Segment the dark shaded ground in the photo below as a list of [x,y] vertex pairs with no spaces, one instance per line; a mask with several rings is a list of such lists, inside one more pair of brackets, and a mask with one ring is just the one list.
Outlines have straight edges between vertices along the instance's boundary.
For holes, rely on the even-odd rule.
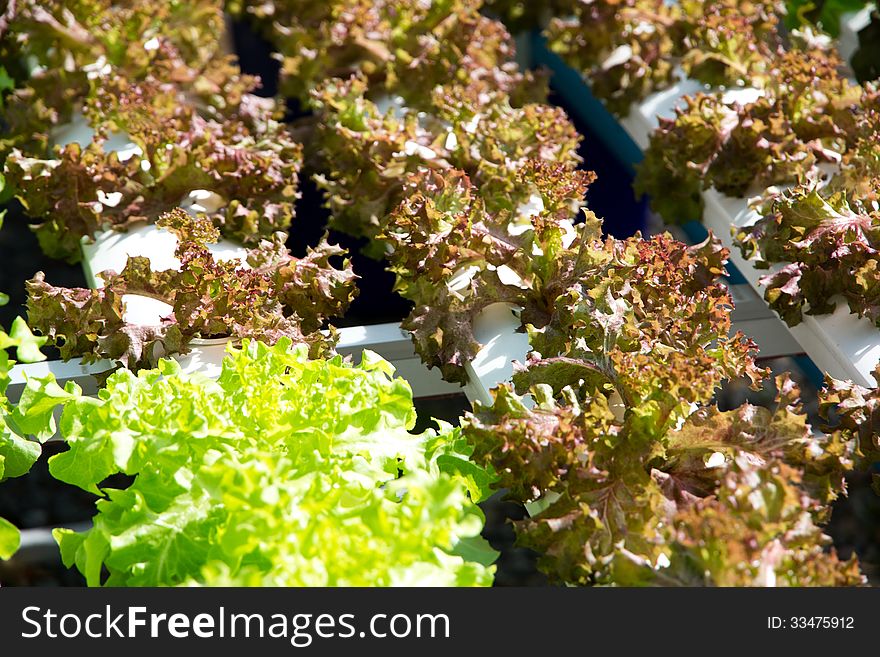
[[25,304],[26,300],[25,281],[31,278],[37,271],[45,271],[47,282],[55,285],[74,286],[85,286],[85,280],[81,266],[68,264],[45,256],[40,249],[36,237],[30,229],[18,203],[13,201],[7,204],[7,213],[0,232],[0,291],[9,295],[10,301],[8,305],[0,307],[0,326],[8,328],[17,315],[26,316]]

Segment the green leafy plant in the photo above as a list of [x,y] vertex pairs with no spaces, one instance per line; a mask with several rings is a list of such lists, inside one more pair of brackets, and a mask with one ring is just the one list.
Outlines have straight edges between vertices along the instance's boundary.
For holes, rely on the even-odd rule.
[[772,75],[773,62],[782,44],[776,17],[779,7],[777,2],[741,2],[733,0],[690,0],[673,4],[657,0],[601,0],[590,2],[570,0],[565,8],[558,8],[546,31],[549,48],[559,54],[588,80],[594,94],[605,102],[609,110],[619,116],[627,116],[632,104],[674,83],[677,79],[675,68],[678,64],[686,75],[711,85],[760,85]]
[[[39,350],[46,340],[33,335],[22,318],[18,317],[12,324],[9,333],[0,329],[0,483],[9,478],[22,476],[28,472],[41,454],[41,443],[30,439],[27,432],[22,428],[22,422],[15,409],[6,396],[6,391],[10,381],[9,372],[16,361],[9,359],[8,349],[16,349],[19,362],[32,362],[45,360],[45,356]],[[0,559],[8,559],[17,551],[20,539],[18,529],[6,519],[0,517]],[[5,304],[7,300],[0,294],[0,305]],[[43,439],[49,438],[43,434]]]
[[[430,177],[433,172],[467,172],[491,212],[503,209],[512,210],[527,201],[533,190],[517,183],[518,170],[532,158],[572,169],[581,161],[576,151],[581,138],[562,110],[542,103],[530,103],[517,108],[505,94],[487,100],[480,85],[436,87],[429,113],[406,108],[383,113],[366,97],[367,81],[362,76],[345,81],[331,80],[313,95],[320,124],[317,141],[323,171],[315,177],[327,194],[327,202],[332,211],[331,225],[356,236],[374,239],[394,221],[390,214],[405,199],[415,193],[416,181]],[[369,251],[375,255],[384,254],[384,249],[375,245]]]
[[352,234],[370,238],[368,254],[385,256],[396,276],[395,288],[416,307],[402,325],[413,332],[416,350],[430,367],[439,367],[447,380],[465,381],[464,365],[480,348],[473,336],[473,322],[482,310],[498,301],[526,307],[529,314],[542,307],[542,280],[554,277],[554,255],[577,236],[572,223],[593,174],[577,171],[579,135],[562,110],[538,102],[518,106],[506,95],[485,96],[482,84],[436,87],[430,112],[403,108],[382,113],[367,97],[367,81],[361,76],[344,81],[332,80],[313,94],[319,120],[318,142],[325,171],[315,177],[327,192],[333,225]]
[[773,191],[757,206],[761,216],[754,224],[736,231],[735,238],[743,255],[752,259],[756,268],[777,267],[759,281],[766,287],[765,300],[791,325],[800,323],[804,313],[819,315],[833,312],[838,298],[844,300],[852,312],[868,318],[875,323],[880,322],[880,280],[877,255],[880,220],[876,204],[880,196],[880,106],[876,93],[866,92],[848,136],[851,146],[844,155],[838,171],[828,180],[809,179],[789,190]]
[[6,69],[7,87],[13,87],[4,118],[7,130],[6,139],[29,140],[34,133],[40,133],[48,126],[69,121],[73,108],[89,93],[90,81],[120,77],[133,84],[153,80],[174,84],[182,88],[208,112],[222,112],[227,103],[253,83],[253,79],[239,75],[219,36],[225,31],[221,2],[210,0],[155,2],[113,2],[109,0],[17,0],[6,7],[0,27],[0,49]]
[[[61,480],[102,495],[91,529],[80,533],[62,529],[55,532],[65,564],[80,569],[90,585],[248,584],[253,585],[485,585],[491,583],[495,554],[479,536],[483,518],[475,503],[485,495],[494,476],[469,460],[470,449],[458,430],[442,423],[439,432],[409,433],[416,419],[409,385],[393,377],[391,365],[367,351],[357,368],[340,359],[308,360],[305,347],[294,347],[286,337],[273,346],[251,340],[229,350],[218,380],[182,373],[176,362],[164,360],[156,370],[114,372],[96,399],[81,396],[76,389],[65,399],[37,394],[21,404],[25,415],[44,404],[64,404],[59,427],[71,449],[50,459],[50,472]],[[101,482],[118,471],[135,477],[125,490],[104,486]]]
[[[676,49],[672,29],[681,15],[680,9],[661,0],[630,0],[618,2],[604,0],[597,2],[568,2],[567,11],[560,11],[551,21],[546,30],[548,46],[587,79],[595,95],[603,100],[610,111],[620,116],[627,115],[633,102],[648,95],[653,91],[671,85],[675,80],[672,56]],[[647,25],[646,29],[634,29],[641,24]]]
[[575,229],[573,223],[593,174],[538,160],[525,160],[514,182],[521,203],[514,207],[492,206],[491,197],[487,200],[465,174],[455,170],[412,181],[417,191],[395,211],[382,238],[389,247],[390,268],[396,275],[395,289],[416,305],[402,326],[411,331],[416,350],[427,365],[439,368],[447,380],[466,381],[464,367],[481,349],[474,335],[474,322],[483,310],[496,303],[507,303],[522,310],[522,321],[544,325],[552,313],[555,294],[583,263],[573,255],[600,232],[600,222],[589,212],[586,226]]
[[[46,356],[39,349],[47,342],[45,338],[34,336],[23,319],[18,317],[13,322],[8,333],[0,328],[0,484],[6,479],[21,476],[28,472],[41,454],[41,443],[29,439],[22,425],[32,429],[31,423],[24,423],[7,397],[7,391],[10,381],[9,372],[16,361],[9,358],[9,351],[14,348],[19,362],[35,362],[45,360]],[[20,541],[19,530],[9,521],[0,516],[0,559],[7,560],[17,551]],[[8,296],[0,292],[0,305],[7,305]],[[0,228],[4,218],[0,212]],[[46,438],[45,431],[38,432]]]
[[[777,262],[785,265],[762,277],[760,283],[767,288],[764,295],[770,306],[790,325],[800,324],[805,312],[814,316],[834,312],[837,298],[842,298],[854,314],[867,317],[874,323],[880,323],[880,275],[878,271],[877,247],[880,242],[880,215],[873,206],[841,191],[832,191],[806,184],[781,194],[770,203],[765,216],[755,224],[738,232],[739,246],[745,256],[756,258],[755,267],[766,268]],[[874,194],[880,191],[874,181]]]
[[824,32],[835,38],[839,36],[842,18],[845,14],[859,11],[869,4],[868,0],[786,0],[785,4],[787,11],[786,22],[790,27],[795,28],[803,24],[816,25]]

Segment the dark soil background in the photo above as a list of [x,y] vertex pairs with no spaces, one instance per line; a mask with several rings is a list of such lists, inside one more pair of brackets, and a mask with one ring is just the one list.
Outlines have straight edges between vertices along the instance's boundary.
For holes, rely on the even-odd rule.
[[[5,482],[0,487],[0,514],[24,529],[88,522],[94,512],[95,496],[54,480],[48,473],[47,458],[66,448],[60,443],[48,443],[39,462],[27,476]],[[11,201],[0,237],[0,290],[10,295],[10,304],[0,309],[0,325],[7,327],[16,316],[25,314],[24,282],[42,269],[48,282],[56,285],[85,286],[81,267],[45,258],[17,203]],[[589,127],[575,119],[575,113],[566,108],[584,138],[580,151],[589,167],[599,175],[587,194],[588,205],[599,217],[613,217],[604,228],[616,237],[625,237],[654,224],[644,204],[633,199],[630,170],[615,159]],[[875,584],[880,584],[880,499],[870,488],[870,474],[853,476],[850,480],[850,495],[835,505],[829,531],[842,557],[858,553],[864,571]],[[359,280],[360,294],[345,317],[333,323],[342,326],[398,321],[408,314],[411,305],[392,292],[393,276],[385,271],[384,264],[361,255],[362,242],[333,232],[330,239],[348,248]],[[523,518],[524,510],[497,495],[482,505],[487,518],[484,536],[501,552],[496,579],[496,586],[546,585],[546,578],[535,569],[536,554],[515,546],[511,521]],[[60,565],[50,540],[45,549],[28,551],[33,558],[16,557],[11,562],[0,562],[0,582],[6,585],[84,585],[81,575]],[[326,229],[328,214],[323,205],[323,196],[305,172],[300,183],[302,194],[288,244],[296,256],[304,254],[306,246],[316,244]],[[239,23],[232,33],[243,71],[263,77],[262,95],[276,94],[278,66],[270,57],[268,44]],[[470,407],[463,394],[415,400],[419,416],[418,431],[428,427],[433,417],[455,422]],[[743,386],[731,385],[718,396],[721,407],[732,408],[747,399],[755,403],[772,399],[771,393],[748,393]],[[785,358],[766,363],[776,371],[792,370],[802,384],[807,403],[816,390],[795,359]],[[291,121],[305,116],[295,103],[288,105]],[[551,95],[551,102],[562,104],[557,96]]]

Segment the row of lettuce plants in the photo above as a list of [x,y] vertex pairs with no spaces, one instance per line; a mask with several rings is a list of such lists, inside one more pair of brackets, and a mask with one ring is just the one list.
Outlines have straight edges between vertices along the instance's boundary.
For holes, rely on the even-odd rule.
[[[877,101],[874,86],[849,83],[829,41],[810,32],[786,33],[779,25],[780,7],[765,3],[574,3],[559,3],[546,31],[549,45],[585,75],[593,91],[617,114],[624,117],[632,105],[684,75],[722,89],[690,97],[672,120],[662,119],[637,174],[636,191],[650,194],[654,208],[671,224],[701,218],[704,190],[713,187],[731,196],[760,195],[755,204],[762,216],[755,225],[736,231],[739,248],[761,268],[783,263],[763,279],[768,303],[791,325],[799,322],[803,312],[827,314],[842,296],[855,314],[876,320],[873,270],[876,266],[873,236],[876,231]],[[671,531],[680,543],[671,550],[681,561],[670,560],[667,539],[656,542],[656,529],[635,511],[648,503],[640,485],[628,496],[606,479],[614,461],[594,451],[600,462],[594,482],[575,465],[579,484],[585,480],[583,496],[593,512],[606,511],[570,545],[567,532],[557,532],[584,503],[566,487],[552,496],[558,517],[522,524],[527,543],[554,556],[549,562],[563,580],[590,581],[598,575],[620,582],[696,583],[702,581],[737,584],[761,582],[769,543],[755,534],[752,552],[730,537],[747,535],[746,526],[768,528],[772,518],[719,517],[717,505],[751,490],[729,474],[715,481],[723,487],[695,506],[698,512]],[[778,422],[783,408],[789,420],[801,413],[790,401],[798,398],[789,381],[779,380],[780,404],[775,412],[745,408],[729,413],[696,410],[659,445],[673,447],[672,468],[676,468],[676,444],[691,422],[714,424],[724,415],[722,434],[735,441],[739,412],[758,424]],[[841,419],[831,409],[851,404],[861,410],[848,417],[867,465],[877,458],[876,442],[865,441],[870,424],[871,391],[829,379],[821,403],[833,425]],[[570,443],[584,439],[584,427],[566,425],[554,403],[543,403],[541,415],[522,407],[477,417],[474,426],[480,433],[501,426],[515,427],[521,440],[532,441],[532,422],[559,422]],[[757,99],[744,103],[725,100],[724,87],[758,88]],[[541,480],[528,459],[513,460],[511,469],[526,480]],[[523,4],[495,3],[501,12],[527,22],[536,18],[517,11]],[[802,462],[798,472],[784,474],[791,483],[807,481],[811,466]],[[604,546],[604,559],[597,557],[593,543],[584,555],[573,548],[591,539]],[[806,571],[796,575],[799,556],[788,563],[788,577],[811,579]],[[839,19],[842,8],[827,7],[823,23]],[[641,459],[656,459],[657,442],[650,441]],[[665,542],[662,570],[650,552]],[[608,549],[622,535],[641,547],[631,551],[625,542]],[[745,555],[752,555],[752,567],[732,568]],[[571,464],[559,458],[562,479],[570,475]],[[615,534],[606,529],[616,523],[630,525]],[[650,471],[666,483],[671,473]],[[533,498],[542,487],[521,494]],[[580,376],[567,372],[570,383]]]
[[[478,351],[473,322],[496,302],[517,307],[533,351],[512,382],[496,388],[492,407],[477,406],[457,428],[412,437],[411,396],[369,357],[359,369],[337,359],[308,361],[303,343],[350,295],[352,273],[290,258],[277,243],[274,260],[253,251],[250,269],[222,266],[206,255],[205,244],[236,225],[225,212],[190,215],[173,208],[193,185],[184,184],[170,208],[156,202],[162,225],[178,232],[181,271],[156,276],[142,260],[106,277],[104,291],[62,291],[31,283],[31,315],[50,302],[63,306],[65,315],[34,325],[73,355],[103,355],[99,331],[126,292],[170,292],[181,337],[227,333],[256,339],[231,350],[218,381],[183,373],[167,360],[137,374],[120,369],[95,400],[43,380],[30,383],[15,413],[29,433],[49,436],[51,409],[64,405],[59,428],[72,446],[49,465],[62,480],[105,495],[88,533],[56,532],[65,561],[80,568],[91,584],[270,583],[488,583],[493,552],[477,538],[482,520],[476,505],[492,488],[504,488],[531,513],[517,528],[518,539],[541,554],[540,566],[555,581],[571,584],[853,585],[864,581],[855,560],[839,561],[822,529],[850,471],[877,458],[876,392],[829,378],[821,403],[828,427],[810,427],[793,382],[779,377],[774,407],[719,410],[714,395],[725,381],[744,379],[758,388],[767,377],[747,336],[730,333],[731,298],[721,283],[727,253],[714,238],[690,248],[665,235],[619,239],[602,236],[601,221],[582,205],[592,174],[579,169],[578,134],[562,112],[546,104],[542,80],[515,68],[513,40],[499,23],[483,16],[478,0],[228,4],[227,9],[269,37],[281,62],[281,90],[314,111],[302,130],[309,171],[326,192],[334,227],[368,239],[368,252],[387,259],[401,293],[415,305],[405,323],[423,360],[453,382],[465,379],[464,366]],[[268,321],[249,333],[246,322],[260,316],[255,286],[280,298],[266,313],[294,322],[298,332]],[[127,25],[131,15],[94,5],[75,25],[97,21],[103,39],[113,16]],[[69,6],[49,18],[37,6],[33,22],[73,33]],[[202,111],[213,112],[183,74],[168,82]],[[738,68],[691,58],[686,65],[713,77]],[[117,471],[137,476],[125,490],[102,489],[100,482]],[[739,16],[759,33],[776,18],[758,9]],[[717,29],[711,13],[696,21],[694,36]],[[153,349],[127,358],[133,367],[152,364]],[[26,205],[35,203],[14,175],[8,176]],[[231,121],[222,108],[197,123]],[[247,159],[238,147],[220,150],[235,163]],[[281,179],[293,203],[295,171]],[[72,318],[90,318],[87,323],[60,330]],[[148,125],[153,115],[149,104],[137,125]],[[6,157],[10,173],[22,156]]]
[[[711,187],[731,197],[758,197],[755,206],[762,216],[753,226],[736,230],[737,247],[760,268],[775,267],[762,281],[769,306],[791,325],[800,323],[804,312],[821,315],[834,311],[836,299],[846,300],[852,312],[877,323],[876,230],[878,161],[878,105],[876,85],[851,83],[831,41],[809,30],[787,31],[813,22],[835,35],[843,14],[861,9],[864,2],[779,3],[709,2],[575,2],[555,4],[546,29],[548,45],[588,78],[592,89],[618,116],[626,116],[632,104],[675,82],[682,74],[716,88],[690,96],[672,119],[661,119],[637,175],[635,190],[651,197],[653,207],[669,224],[701,219],[704,203],[702,192]],[[522,2],[497,2],[494,8],[514,20],[535,21],[539,18],[523,12]],[[725,88],[755,88],[760,95],[747,103],[726,97]]]
[[539,3],[516,0],[489,0],[486,7],[516,31],[542,30],[550,48],[566,58],[577,69],[584,72],[595,92],[615,114],[626,116],[631,103],[642,100],[651,93],[668,87],[685,76],[713,85],[754,85],[768,76],[767,62],[779,49],[828,43],[828,37],[837,38],[845,31],[860,30],[850,35],[857,49],[850,57],[850,65],[860,81],[877,78],[876,50],[879,45],[876,10],[865,25],[856,19],[857,13],[873,9],[877,4],[868,0],[608,0],[555,0]]
[[766,301],[789,325],[799,324],[805,312],[820,316],[834,311],[838,299],[844,299],[853,313],[877,323],[876,301],[878,284],[876,250],[878,174],[880,170],[878,95],[875,84],[856,85],[847,78],[833,49],[791,49],[773,58],[767,79],[751,83],[760,88],[761,95],[748,103],[726,99],[722,90],[690,96],[674,118],[661,120],[638,172],[634,189],[651,197],[653,207],[671,224],[700,218],[703,210],[703,191],[710,188],[732,197],[750,198],[760,217],[753,225],[733,231],[737,248],[759,268],[774,268],[761,279]]

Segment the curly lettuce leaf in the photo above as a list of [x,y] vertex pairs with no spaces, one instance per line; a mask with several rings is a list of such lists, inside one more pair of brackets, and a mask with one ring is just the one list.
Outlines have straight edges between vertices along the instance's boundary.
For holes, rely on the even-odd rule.
[[740,333],[730,335],[732,303],[727,289],[714,280],[723,274],[727,253],[713,237],[691,248],[662,234],[648,241],[638,237],[618,241],[608,240],[603,246],[603,256],[557,293],[549,323],[530,327],[530,344],[536,354],[529,358],[528,369],[514,377],[520,389],[541,381],[550,384],[556,393],[569,384],[588,395],[611,384],[624,404],[645,407],[646,429],[662,431],[674,425],[691,404],[708,403],[723,380],[743,376],[754,384],[763,377],[763,371],[754,365],[755,344]]
[[676,512],[666,529],[669,553],[652,563],[632,552],[622,550],[614,563],[615,581],[622,585],[683,586],[826,586],[860,586],[866,583],[855,556],[846,561],[840,560],[833,548],[829,550],[830,540],[810,518],[810,500],[799,491],[799,472],[776,460],[756,466],[746,455],[740,455],[724,476],[717,496],[702,499]]
[[[880,399],[876,388],[867,388],[850,381],[838,380],[826,375],[825,386],[820,394],[820,414],[826,422],[826,431],[839,431],[841,435],[856,442],[856,458],[864,466],[880,461]],[[876,368],[872,374],[875,379],[880,381],[880,368]]]
[[763,87],[772,75],[775,57],[783,45],[784,39],[778,27],[778,17],[781,8],[779,1],[760,2],[742,2],[738,0],[685,0],[682,4],[682,22],[676,27],[683,35],[679,47],[681,65],[687,76],[713,86],[746,84]]
[[736,231],[735,238],[744,256],[753,260],[757,268],[773,268],[760,282],[766,287],[765,300],[791,325],[799,323],[805,314],[824,314],[833,312],[839,299],[845,301],[852,312],[876,322],[880,321],[877,268],[878,224],[877,202],[880,195],[880,151],[877,138],[880,133],[880,118],[876,93],[864,94],[860,112],[853,116],[848,136],[851,146],[844,155],[838,171],[827,181],[808,179],[791,189],[769,193],[757,207],[760,217],[754,224]]
[[[39,362],[47,357],[39,351],[47,340],[33,335],[22,318],[16,318],[9,333],[0,329],[0,482],[8,478],[18,477],[27,473],[38,459],[41,453],[41,443],[30,438],[35,435],[41,442],[47,439],[54,433],[54,422],[51,416],[40,414],[28,417],[22,412],[20,407],[11,405],[6,395],[6,390],[9,384],[9,371],[16,362],[9,357],[8,350],[16,349],[19,362]],[[27,398],[30,388],[40,384],[35,380],[29,380],[22,397]],[[47,384],[55,379],[50,376],[46,380]]]
[[[725,380],[744,379],[757,388],[767,373],[755,364],[756,346],[741,334],[730,335],[731,298],[725,287],[713,281],[723,272],[727,254],[714,239],[691,248],[664,236],[598,242],[558,293],[548,322],[528,328],[532,353],[513,378],[521,397],[508,385],[497,387],[491,407],[478,406],[463,422],[464,435],[474,443],[474,460],[494,468],[511,498],[526,505],[531,517],[516,524],[518,543],[539,552],[539,567],[555,582],[570,584],[624,584],[755,585],[770,581],[795,585],[850,585],[864,582],[855,562],[840,562],[825,550],[828,540],[819,527],[828,520],[831,502],[845,491],[844,475],[858,463],[859,441],[847,432],[814,433],[801,406],[799,390],[786,376],[776,379],[777,401],[770,409],[745,405],[727,412],[715,407],[715,394]],[[740,566],[743,554],[755,554],[747,569]],[[694,549],[711,544],[711,557]]]
[[[344,254],[343,250],[324,241],[301,258],[293,258],[284,246],[286,235],[278,233],[271,242],[267,240],[248,252],[247,263],[216,260],[206,246],[220,234],[206,217],[192,217],[179,208],[162,216],[157,224],[178,234],[176,254],[181,263],[180,270],[152,271],[148,257],[130,257],[121,273],[109,271],[99,274],[105,286],[97,290],[55,287],[47,283],[41,271],[27,284],[29,323],[59,348],[62,358],[115,359],[132,368],[155,366],[159,358],[169,354],[186,352],[188,343],[195,337],[255,337],[274,344],[283,336],[311,345],[314,354],[325,353],[333,342],[319,331],[327,318],[343,314],[356,293],[355,277],[347,258],[338,269],[329,261]],[[166,302],[172,311],[153,325],[144,325],[127,320],[124,295],[140,295]]]
[[599,234],[599,221],[589,213],[585,226],[574,228],[571,219],[594,175],[530,159],[522,166],[515,183],[522,199],[517,207],[491,212],[478,189],[463,172],[456,171],[414,181],[419,189],[396,209],[381,239],[388,245],[390,268],[396,275],[395,289],[416,305],[402,326],[412,331],[415,347],[425,363],[440,370],[448,380],[464,380],[463,366],[481,349],[473,333],[476,318],[486,307],[499,302],[521,307],[524,322],[540,324],[549,320],[553,290],[585,264],[572,255],[580,248],[588,251]]
[[569,0],[560,6],[546,29],[549,47],[583,75],[594,94],[604,102],[609,111],[620,117],[628,116],[632,105],[675,83],[679,77],[677,67],[687,76],[713,86],[762,86],[769,81],[784,40],[777,24],[777,15],[781,9],[779,1],[741,3],[735,0],[688,0],[678,3],[670,3],[659,0],[598,0],[591,2]]
[[[20,410],[11,404],[6,394],[10,380],[9,371],[15,363],[9,356],[8,350],[16,349],[18,359],[23,362],[38,362],[47,357],[39,351],[47,340],[33,335],[24,320],[16,318],[9,332],[0,329],[0,483],[9,478],[18,477],[27,473],[40,457],[42,451],[40,442],[31,439],[30,434],[35,434],[39,440],[46,440],[51,434],[53,418],[40,417],[26,422]],[[18,549],[20,544],[20,531],[9,521],[0,516],[0,560],[9,560]],[[0,305],[5,305],[9,298],[0,294]],[[0,213],[0,227],[3,218]]]
[[[9,6],[3,17],[2,32],[5,46],[38,55],[43,66],[62,67],[67,57],[76,56],[75,66],[82,66],[93,62],[102,54],[115,66],[125,65],[145,73],[151,64],[151,51],[172,48],[182,60],[194,65],[203,65],[221,49],[215,36],[223,31],[222,3],[211,0],[154,2],[113,2],[109,0],[39,0],[18,0]],[[151,39],[157,43],[143,47]]]
[[[80,94],[84,91],[90,79],[103,78],[109,81],[119,76],[131,81],[141,81],[152,78],[185,86],[207,104],[219,107],[223,102],[209,89],[220,71],[229,72],[231,59],[224,54],[224,43],[219,37],[225,30],[222,2],[211,0],[156,2],[113,2],[106,0],[42,1],[18,0],[7,7],[0,30],[0,50],[18,87],[13,96],[32,88],[48,88],[55,86],[57,92]],[[69,111],[70,106],[62,104],[54,107],[62,112]]]
[[[410,433],[416,419],[409,385],[392,377],[393,367],[368,352],[357,368],[338,358],[316,361],[285,339],[273,346],[246,340],[240,349],[230,347],[218,380],[183,374],[173,361],[162,361],[158,370],[114,372],[97,400],[67,399],[60,427],[71,449],[50,459],[50,471],[59,479],[103,495],[91,528],[85,532],[55,531],[65,563],[84,573],[90,585],[258,584],[263,585],[486,585],[492,582],[492,554],[478,537],[484,519],[475,503],[495,478],[469,461],[469,447],[458,431],[444,424],[439,432]],[[136,477],[124,491],[103,486],[103,479],[117,471]]]
[[594,94],[604,101],[609,110],[618,116],[627,116],[632,104],[653,92],[671,85],[676,79],[672,57],[676,49],[675,27],[682,13],[678,6],[658,0],[637,0],[584,2],[569,0],[566,7],[551,20],[546,31],[549,48],[558,54],[588,80]]
[[638,194],[650,196],[652,206],[669,224],[701,219],[703,209],[702,190],[713,187],[730,196],[743,196],[763,191],[771,185],[792,184],[821,173],[819,164],[840,162],[858,142],[866,116],[873,111],[873,91],[855,86],[841,76],[836,58],[826,54],[791,51],[781,57],[765,87],[763,96],[745,104],[724,101],[723,93],[701,94],[687,98],[685,107],[677,109],[675,119],[661,119],[658,129],[653,133],[643,162],[638,165],[634,188]]
[[825,549],[831,540],[820,530],[830,515],[829,503],[844,490],[843,474],[853,468],[854,439],[845,435],[814,436],[796,400],[799,392],[788,380],[782,378],[775,411],[748,406],[722,413],[709,404],[702,406],[679,425],[659,430],[644,421],[647,408],[613,402],[614,390],[603,389],[590,396],[567,389],[556,401],[546,383],[531,388],[538,405],[527,405],[507,387],[496,388],[494,404],[465,417],[464,432],[476,445],[474,458],[495,468],[512,498],[527,504],[532,516],[516,524],[518,543],[539,552],[539,566],[555,582],[571,584],[759,586],[857,585],[865,582],[854,559],[843,563]]
[[0,53],[8,66],[16,87],[7,98],[3,114],[5,126],[4,144],[30,147],[45,146],[51,128],[66,123],[103,82],[112,85],[121,79],[135,84],[156,81],[177,86],[212,116],[225,113],[226,108],[237,104],[236,98],[256,84],[255,78],[239,75],[237,68],[224,52],[222,3],[215,0],[125,3],[115,3],[104,0],[78,0],[71,2],[21,0],[8,6],[0,30]]
[[[0,149],[7,153],[5,175],[31,218],[44,251],[54,257],[78,261],[80,239],[93,237],[97,231],[150,221],[178,205],[189,204],[210,216],[226,236],[251,245],[290,225],[297,195],[300,147],[280,120],[284,109],[272,100],[252,95],[260,80],[241,73],[231,57],[223,54],[224,20],[221,1],[110,4],[102,0],[38,3],[27,0],[12,5],[0,42],[11,61],[30,62],[30,70],[16,77],[17,87],[5,97],[2,115],[5,131]],[[78,129],[85,135],[67,144]],[[195,204],[192,193],[209,201]]]
[[[288,230],[293,217],[302,149],[278,118],[275,103],[248,94],[226,95],[226,115],[216,119],[192,102],[180,88],[152,79],[136,83],[120,77],[90,81],[88,96],[83,99],[83,120],[95,130],[90,142],[50,146],[46,143],[27,144],[11,149],[5,163],[5,175],[31,218],[43,250],[49,255],[74,261],[80,258],[79,241],[107,228],[125,229],[128,225],[151,221],[179,205],[188,204],[212,219],[227,237],[252,245],[280,230]],[[128,143],[123,152],[113,151],[109,145],[123,136]],[[193,191],[210,200],[200,204],[193,201]]]
[[778,263],[783,265],[761,279],[760,283],[766,287],[765,298],[789,325],[801,323],[804,312],[817,315],[831,313],[836,305],[835,299],[842,298],[853,313],[870,318],[875,323],[880,320],[880,280],[877,273],[878,265],[877,248],[880,243],[880,213],[841,192],[808,184],[780,194],[769,204],[763,217],[752,226],[739,230],[736,237],[744,256],[754,258],[757,267],[766,267]]
[[20,532],[15,526],[4,518],[0,517],[0,560],[7,560],[13,556],[20,546]]

